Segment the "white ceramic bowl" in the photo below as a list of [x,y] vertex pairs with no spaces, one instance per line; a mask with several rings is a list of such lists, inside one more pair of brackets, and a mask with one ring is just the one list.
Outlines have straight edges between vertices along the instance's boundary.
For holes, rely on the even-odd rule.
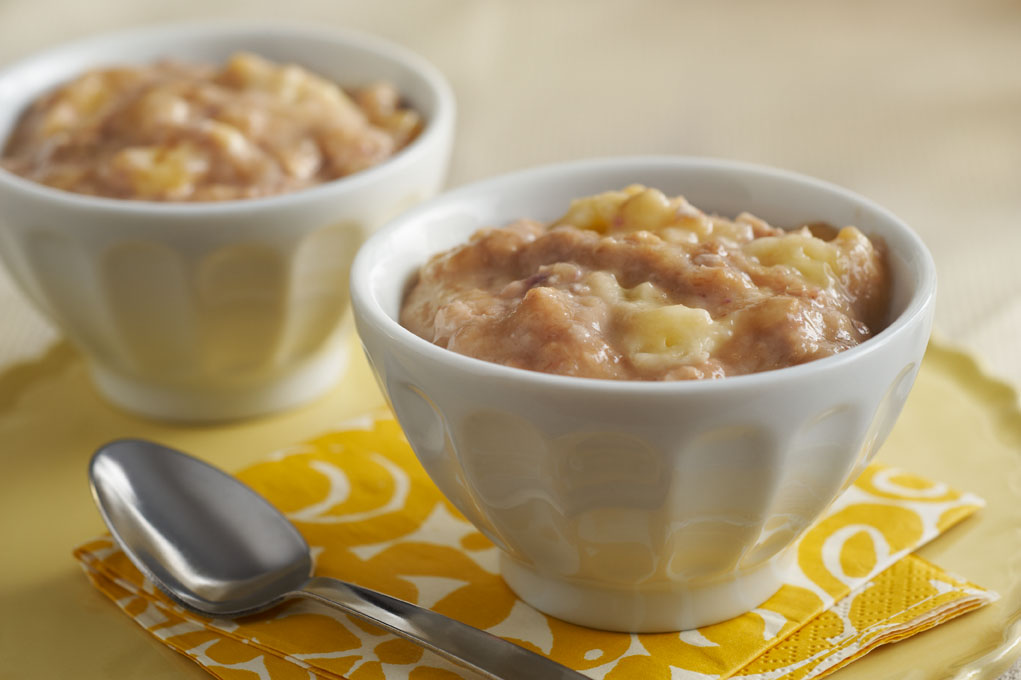
[[237,50],[249,50],[274,60],[296,62],[344,86],[384,79],[394,83],[426,120],[424,132],[408,147],[377,167],[313,188],[273,197],[214,203],[177,204],[97,198],[51,189],[0,169],[0,252],[10,272],[33,303],[85,353],[100,391],[122,408],[160,418],[182,420],[216,420],[253,415],[293,405],[319,395],[338,378],[346,358],[341,322],[348,306],[347,276],[356,249],[374,228],[409,206],[435,193],[444,179],[452,141],[455,102],[447,82],[435,68],[407,50],[370,37],[308,27],[245,23],[216,23],[141,29],[89,39],[37,55],[0,71],[0,139],[6,138],[22,110],[41,94],[87,70],[110,65],[150,62],[168,57],[220,63]]
[[[915,378],[931,328],[936,269],[923,243],[902,221],[868,200],[825,182],[777,170],[724,161],[677,158],[626,158],[589,161],[534,169],[486,181],[447,193],[395,219],[366,242],[352,266],[352,296],[357,328],[372,365],[415,452],[434,481],[457,508],[500,548],[504,579],[526,602],[557,617],[596,628],[647,632],[687,629],[729,618],[760,604],[780,586],[790,545],[871,460],[892,427]],[[886,241],[893,277],[891,324],[867,342],[841,354],[791,368],[713,381],[623,382],[549,375],[489,363],[442,349],[412,334],[395,321],[407,282],[429,256],[463,242],[475,229],[526,217],[548,220],[565,213],[570,199],[638,182],[687,197],[695,206],[730,217],[747,210],[779,226],[819,221],[856,226]]]

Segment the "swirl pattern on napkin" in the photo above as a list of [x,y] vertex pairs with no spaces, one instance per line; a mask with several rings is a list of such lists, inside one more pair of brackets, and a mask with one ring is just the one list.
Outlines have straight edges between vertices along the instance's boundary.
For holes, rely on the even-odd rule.
[[[497,549],[454,510],[430,482],[394,421],[368,419],[278,453],[237,476],[285,512],[313,547],[317,574],[345,579],[424,606],[533,649],[599,680],[638,678],[715,679],[737,676],[761,680],[816,677],[848,663],[878,644],[900,638],[990,602],[995,596],[908,554],[982,506],[980,498],[891,468],[871,465],[806,534],[796,547],[796,564],[786,585],[760,607],[729,621],[695,630],[664,634],[621,634],[583,628],[543,615],[517,599],[497,574]],[[349,617],[305,601],[291,601],[267,613],[236,620],[206,619],[178,608],[142,578],[108,537],[83,545],[76,553],[96,585],[150,633],[222,678],[330,678],[408,680],[461,677],[457,668],[413,645]]]

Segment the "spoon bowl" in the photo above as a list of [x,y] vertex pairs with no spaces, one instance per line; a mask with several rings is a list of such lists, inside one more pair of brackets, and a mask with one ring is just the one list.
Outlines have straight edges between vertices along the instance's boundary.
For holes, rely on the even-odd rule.
[[177,603],[199,614],[230,617],[254,613],[299,595],[330,605],[422,646],[487,678],[511,680],[539,679],[582,680],[584,676],[546,658],[470,626],[396,598],[335,579],[313,576],[313,565],[308,544],[292,524],[267,501],[241,482],[208,464],[179,451],[146,440],[124,439],[105,444],[91,457],[89,475],[95,501],[116,542],[140,571]]
[[173,449],[143,440],[119,440],[103,446],[90,462],[89,474],[97,505],[114,538],[141,571],[180,604],[197,611],[222,616],[244,615],[279,603],[287,592],[301,588],[311,575],[313,567],[308,546],[303,537],[285,517],[257,493],[212,466]]

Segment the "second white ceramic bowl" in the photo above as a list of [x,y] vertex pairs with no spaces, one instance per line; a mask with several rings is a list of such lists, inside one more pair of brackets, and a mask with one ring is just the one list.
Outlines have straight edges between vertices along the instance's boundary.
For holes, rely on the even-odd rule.
[[409,51],[371,37],[309,27],[253,23],[216,23],[131,30],[60,47],[0,70],[0,140],[6,138],[23,109],[39,95],[87,70],[113,65],[146,63],[166,58],[219,63],[243,49],[276,61],[297,63],[346,87],[387,79],[425,116],[425,131],[405,149],[376,167],[306,190],[268,198],[210,203],[176,204],[98,198],[54,190],[0,170],[0,255],[25,294],[86,355],[100,391],[116,404],[131,411],[171,420],[219,420],[253,415],[291,406],[316,396],[335,382],[345,362],[345,338],[341,327],[348,305],[348,276],[353,255],[368,234],[387,219],[436,192],[444,180],[453,137],[454,101],[448,84],[435,68]]
[[[832,185],[782,171],[730,162],[677,158],[631,158],[581,162],[521,172],[452,191],[396,219],[365,243],[352,269],[353,307],[358,330],[374,369],[413,448],[433,480],[456,507],[501,549],[502,575],[519,596],[542,611],[579,624],[612,630],[667,631],[698,627],[735,616],[765,601],[781,584],[789,547],[873,458],[898,415],[915,378],[930,331],[935,289],[934,262],[919,238],[900,220],[866,199]],[[481,361],[433,346],[396,322],[406,285],[429,256],[465,241],[474,230],[524,217],[548,220],[562,215],[573,198],[630,185],[640,183],[686,197],[701,209],[730,217],[747,210],[780,227],[822,221],[837,225],[853,224],[886,242],[893,276],[891,324],[873,338],[845,353],[791,368],[713,381],[669,382],[620,382],[542,374]]]

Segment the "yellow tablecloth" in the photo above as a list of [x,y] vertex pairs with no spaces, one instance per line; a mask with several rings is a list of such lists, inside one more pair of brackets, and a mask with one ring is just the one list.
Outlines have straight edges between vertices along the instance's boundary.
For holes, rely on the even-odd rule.
[[[290,413],[231,426],[188,428],[147,423],[114,411],[96,398],[81,362],[68,348],[59,345],[40,362],[19,365],[0,374],[0,467],[0,535],[8,546],[0,579],[0,677],[156,678],[205,677],[201,670],[154,642],[89,586],[67,550],[104,530],[87,491],[85,465],[93,448],[118,436],[144,436],[193,452],[226,469],[237,470],[314,433],[329,430],[348,418],[380,405],[381,400],[362,359],[354,361],[342,385],[321,401]],[[919,551],[920,556],[1003,595],[1000,601],[947,625],[875,653],[836,674],[839,680],[897,678],[919,668],[922,678],[939,678],[974,665],[977,678],[992,678],[1007,668],[1018,648],[1004,642],[1021,639],[1017,622],[1021,608],[1021,564],[1017,562],[1016,538],[1021,528],[1021,506],[1016,502],[1021,474],[1021,416],[1014,404],[1017,396],[1002,384],[982,377],[968,357],[937,347],[930,349],[906,409],[877,460],[975,491],[989,503],[981,512]]]

